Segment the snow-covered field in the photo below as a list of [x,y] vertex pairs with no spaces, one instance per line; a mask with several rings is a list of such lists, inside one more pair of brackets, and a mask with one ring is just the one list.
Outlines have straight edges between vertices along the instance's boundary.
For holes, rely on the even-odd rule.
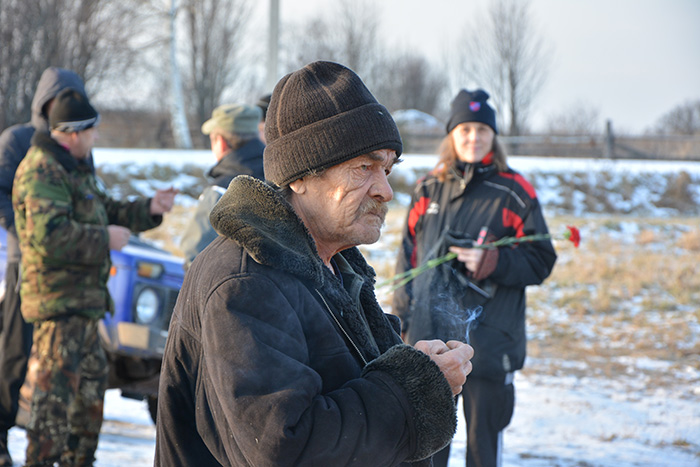
[[[595,354],[595,347],[577,358],[561,355],[556,358],[540,356],[529,357],[525,369],[516,376],[516,407],[514,417],[504,436],[504,467],[565,467],[700,466],[700,332],[698,307],[696,303],[685,308],[688,318],[674,314],[673,319],[686,320],[690,339],[686,346],[682,365],[637,352],[627,357],[616,357],[615,364],[621,371],[611,374],[600,368],[608,363]],[[647,217],[665,218],[679,214],[668,207],[659,208],[654,201],[661,198],[654,186],[662,182],[657,177],[685,172],[695,181],[700,177],[700,163],[641,161],[614,162],[584,159],[528,158],[511,157],[510,164],[528,177],[536,179],[538,192],[548,217],[565,214],[568,219],[587,219],[585,198],[591,196],[581,188],[571,202],[561,203],[561,183],[577,183],[581,180],[566,179],[566,174],[584,173],[612,180],[633,177],[642,185],[629,196],[611,191],[604,203],[615,204],[621,213],[638,212]],[[155,442],[155,432],[144,403],[119,397],[118,391],[109,390],[106,398],[105,421],[97,455],[97,466],[144,466],[152,464]],[[213,163],[210,151],[152,151],[97,149],[95,155],[97,166],[134,167],[157,163],[181,169],[189,164],[207,167]],[[613,315],[595,317],[585,316],[572,326],[579,338],[595,340],[614,339],[616,332],[622,332],[627,323],[619,322],[600,333],[594,327],[613,319]],[[408,155],[396,171],[409,182],[422,170],[434,164],[434,156]],[[538,323],[551,323],[552,328],[571,317],[549,304],[541,309],[529,309],[529,316]],[[14,427],[10,434],[10,447],[16,465],[22,465],[26,443],[23,430]],[[453,444],[450,467],[463,465],[465,432],[462,418]],[[396,239],[390,233],[370,249],[375,261],[393,262],[388,243]],[[633,336],[637,339],[655,339],[664,334],[666,314],[655,316],[658,334]],[[539,324],[531,329],[533,340],[540,344],[548,341]],[[625,232],[641,230],[634,216],[620,224]],[[181,172],[171,183],[175,186],[186,182],[188,174]],[[699,186],[693,181],[690,194],[700,203]],[[686,218],[684,222],[696,230],[700,223]],[[561,261],[571,260],[571,252],[562,252]],[[538,293],[556,294],[545,286]],[[192,199],[181,199],[181,205],[192,204]],[[585,259],[586,249],[575,251]],[[656,347],[665,345],[661,336]],[[672,221],[669,229],[679,228]]]

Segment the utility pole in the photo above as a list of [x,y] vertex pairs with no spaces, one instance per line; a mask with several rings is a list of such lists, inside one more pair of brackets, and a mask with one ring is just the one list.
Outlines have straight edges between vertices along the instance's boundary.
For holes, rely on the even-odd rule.
[[612,121],[607,119],[606,123],[604,141],[603,153],[603,157],[607,159],[613,159],[615,156],[615,149],[614,136],[612,128]]
[[266,86],[270,93],[277,82],[278,76],[278,53],[279,31],[279,0],[270,0],[269,22],[268,33],[267,73],[266,80]]
[[177,0],[172,0],[170,12],[170,54],[171,76],[171,123],[176,147],[180,149],[192,149],[192,143],[186,116],[185,111],[184,96],[182,88],[182,81],[177,62],[176,45],[176,32]]

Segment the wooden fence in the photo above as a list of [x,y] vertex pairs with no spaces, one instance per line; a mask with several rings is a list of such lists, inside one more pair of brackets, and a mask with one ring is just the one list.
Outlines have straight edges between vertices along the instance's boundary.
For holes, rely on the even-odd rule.
[[[605,134],[599,135],[568,135],[564,136],[548,135],[498,136],[510,155],[568,157],[588,157],[612,159],[645,159],[700,160],[700,136],[659,135],[626,136],[614,135],[608,122]],[[422,153],[436,153],[444,134],[401,132],[406,147],[405,152]]]

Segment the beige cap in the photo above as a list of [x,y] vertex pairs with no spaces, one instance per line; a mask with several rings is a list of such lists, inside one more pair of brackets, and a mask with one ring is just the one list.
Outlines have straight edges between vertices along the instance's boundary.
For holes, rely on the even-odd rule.
[[262,111],[259,107],[240,104],[227,104],[215,108],[210,119],[204,122],[201,128],[202,133],[207,135],[217,128],[230,133],[257,133],[258,129],[258,124],[261,120],[262,116]]

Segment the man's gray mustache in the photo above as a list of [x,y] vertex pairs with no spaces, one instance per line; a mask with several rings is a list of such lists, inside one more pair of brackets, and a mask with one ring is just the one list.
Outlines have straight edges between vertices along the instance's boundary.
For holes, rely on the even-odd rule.
[[371,199],[362,205],[359,212],[360,215],[370,214],[374,214],[384,219],[388,211],[388,207],[386,203],[381,202],[374,199]]

